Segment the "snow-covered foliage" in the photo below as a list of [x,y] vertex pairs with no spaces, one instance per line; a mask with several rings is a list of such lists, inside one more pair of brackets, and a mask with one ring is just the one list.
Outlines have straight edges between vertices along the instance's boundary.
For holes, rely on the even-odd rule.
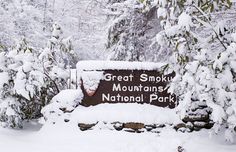
[[107,8],[109,10],[108,17],[110,21],[108,32],[107,43],[107,49],[110,53],[108,59],[122,61],[153,61],[157,60],[156,57],[156,48],[149,47],[152,42],[152,38],[154,38],[155,34],[159,27],[157,21],[153,18],[155,18],[155,9],[145,12],[142,10],[143,6],[139,1],[135,0],[109,0]]
[[34,0],[2,0],[0,3],[0,47],[3,46],[7,48],[16,45],[18,40],[23,36],[26,38],[30,45],[38,50],[44,47],[48,39],[51,35],[51,28],[53,23],[57,22],[63,27],[65,35],[70,35],[73,39],[75,50],[79,54],[80,58],[84,59],[88,59],[105,58],[99,54],[103,51],[105,47],[106,33],[105,31],[107,27],[106,25],[107,23],[106,16],[104,13],[104,8],[107,0],[98,0],[94,1],[82,0],[65,0],[67,1],[59,0],[40,0],[42,1]]
[[22,105],[14,98],[11,98],[9,97],[5,99],[1,99],[0,106],[0,125],[4,127],[18,128],[22,128],[23,126],[22,119],[23,121],[24,115],[21,110]]
[[73,41],[69,38],[63,38],[62,35],[62,30],[60,26],[56,23],[54,23],[52,29],[52,36],[48,43],[47,47],[40,53],[39,58],[39,59],[43,65],[44,73],[47,78],[46,82],[48,82],[48,86],[53,89],[52,94],[54,92],[59,93],[60,90],[68,88],[69,84],[68,85],[68,81],[70,78],[71,68],[76,66],[75,65],[76,61],[77,63],[77,58],[76,54],[73,49],[72,42]]
[[134,0],[129,0],[127,1],[111,1],[110,4],[111,10],[115,10],[115,13],[119,13],[118,17],[115,18],[110,28],[109,29],[108,38],[108,42],[107,47],[111,49],[113,54],[111,55],[111,59],[120,60],[136,61],[143,60],[144,56],[144,53],[141,46],[145,44],[140,41],[142,37],[141,38],[142,32],[143,32],[145,27],[143,27],[144,22],[146,22],[144,19],[144,14],[140,13],[139,12],[138,3]]
[[41,114],[39,110],[41,106],[38,102],[42,102],[41,94],[41,90],[44,82],[43,75],[40,70],[39,63],[37,59],[37,54],[34,49],[29,46],[24,38],[23,38],[16,47],[12,49],[8,52],[1,52],[2,55],[4,54],[4,57],[2,56],[1,71],[2,69],[1,75],[2,79],[1,80],[1,104],[0,108],[2,120],[0,121],[4,123],[4,126],[9,126],[15,128],[22,128],[22,120],[26,118],[28,119],[37,117]]
[[228,33],[232,32],[232,28],[224,26],[227,20],[216,20],[215,15],[210,15],[216,12],[225,11],[226,9],[231,7],[231,2],[226,0],[220,1],[201,1],[161,0],[148,0],[143,2],[145,6],[144,10],[145,9],[149,10],[154,7],[157,7],[157,15],[160,21],[162,29],[156,36],[156,41],[160,47],[160,52],[170,51],[173,56],[168,61],[174,62],[183,63],[191,60],[191,56],[195,55],[196,51],[202,48],[218,47],[214,49],[225,49],[226,45],[223,41]]
[[[186,116],[186,112],[194,101],[205,102],[207,106],[212,109],[211,118],[215,124],[213,128],[216,134],[221,125],[226,125],[227,129],[226,131],[227,137],[226,135],[227,140],[233,139],[234,134],[235,136],[236,119],[235,102],[236,104],[235,83],[235,65],[236,55],[235,57],[236,49],[236,45],[233,41],[227,48],[227,49],[217,54],[214,59],[210,59],[206,56],[210,56],[211,52],[210,50],[202,50],[195,56],[193,60],[186,63],[181,72],[174,78],[173,83],[170,88],[170,91],[174,92],[179,95],[181,101],[179,107],[178,107],[181,112],[182,119]],[[231,136],[228,135],[231,133]]]
[[1,91],[0,114],[0,121],[3,125],[7,127],[18,128],[22,128],[22,120],[27,119],[39,118],[41,115],[41,108],[45,106],[51,99],[55,94],[59,93],[60,90],[69,87],[68,83],[71,76],[70,67],[75,66],[74,62],[75,63],[76,57],[73,52],[71,40],[69,38],[65,39],[60,37],[61,29],[57,24],[54,24],[52,33],[52,37],[49,42],[48,47],[41,52],[37,52],[32,46],[31,48],[25,38],[22,38],[18,45],[7,52],[3,50],[0,55],[1,61],[1,70],[0,74],[1,78],[0,91]]
[[229,19],[220,20],[217,16],[217,12],[225,11],[231,7],[232,3],[229,1],[187,1],[151,0],[142,2],[146,5],[145,9],[149,9],[152,7],[157,7],[157,14],[161,22],[163,30],[158,33],[156,37],[156,41],[161,47],[160,51],[164,51],[168,48],[172,53],[168,70],[173,70],[177,73],[170,87],[169,91],[178,95],[179,97],[180,103],[178,107],[182,119],[188,115],[189,108],[197,102],[203,102],[212,109],[210,118],[215,124],[213,128],[216,133],[220,129],[222,125],[227,127],[226,134],[226,140],[232,140],[235,133],[234,129],[236,125],[235,120],[235,94],[234,86],[235,80],[235,68],[233,64],[236,58],[235,53],[235,44],[230,36],[233,31],[233,27],[229,23]]

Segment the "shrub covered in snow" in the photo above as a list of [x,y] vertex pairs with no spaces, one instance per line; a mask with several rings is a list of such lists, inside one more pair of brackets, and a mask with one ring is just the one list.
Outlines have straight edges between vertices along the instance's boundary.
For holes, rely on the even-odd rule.
[[108,34],[107,41],[107,50],[111,52],[108,59],[122,61],[157,61],[158,52],[155,47],[150,47],[152,40],[159,29],[159,25],[155,19],[155,8],[147,11],[143,11],[143,5],[137,0],[108,0],[107,9],[107,15],[110,22],[108,29],[107,36]]
[[1,80],[0,87],[0,123],[7,127],[18,128],[22,128],[22,120],[27,119],[39,118],[41,115],[41,108],[48,104],[52,97],[58,93],[63,89],[65,89],[70,86],[68,85],[71,74],[70,69],[76,61],[76,56],[73,52],[71,41],[70,39],[63,39],[60,34],[62,29],[55,23],[53,27],[52,37],[49,42],[48,46],[43,52],[38,52],[31,47],[24,38],[17,44],[17,46],[7,52],[0,52],[0,76]]
[[184,118],[188,110],[193,103],[193,101],[203,102],[212,109],[211,118],[215,124],[213,128],[216,133],[217,133],[222,125],[227,126],[227,139],[234,139],[228,136],[230,132],[232,137],[235,135],[236,119],[236,105],[235,82],[236,84],[235,78],[236,68],[235,70],[236,52],[236,45],[233,41],[227,49],[217,54],[214,59],[210,59],[207,57],[211,54],[210,50],[203,50],[198,53],[191,62],[186,63],[185,65],[174,79],[170,89],[170,91],[177,93],[179,96],[181,101],[179,107],[181,114],[182,118]]
[[5,99],[0,102],[0,125],[4,127],[18,128],[22,128],[23,126],[22,119],[23,121],[24,115],[24,114],[21,109],[22,106],[20,102],[19,102],[14,98],[10,98],[10,97]]
[[180,100],[179,109],[181,118],[184,118],[191,107],[197,102],[206,104],[211,110],[211,118],[215,124],[213,128],[216,133],[222,124],[227,127],[226,136],[229,140],[234,139],[228,137],[236,134],[233,130],[236,125],[235,116],[235,92],[234,88],[235,78],[235,67],[234,63],[236,58],[235,54],[236,50],[235,44],[230,36],[233,31],[226,20],[217,23],[211,20],[213,17],[212,12],[225,10],[231,7],[231,2],[226,0],[220,1],[179,1],[156,0],[152,1],[146,1],[142,2],[148,7],[158,7],[157,15],[162,20],[161,22],[163,30],[156,35],[157,41],[161,47],[161,51],[167,48],[171,49],[173,52],[170,58],[169,70],[173,70],[176,72],[176,76],[170,86],[170,91],[178,95]]
[[59,93],[60,90],[65,89],[68,87],[67,81],[70,79],[71,75],[70,76],[71,72],[72,65],[74,68],[77,60],[77,57],[73,49],[72,43],[70,38],[63,38],[62,34],[62,30],[60,26],[56,23],[54,23],[52,29],[52,37],[49,39],[47,47],[40,53],[39,58],[42,64],[45,76],[46,82],[48,82],[47,86],[48,85],[51,89],[52,87],[51,93],[55,95],[53,92]]
[[40,109],[42,100],[42,91],[41,91],[44,82],[43,77],[44,77],[39,66],[38,65],[39,63],[37,59],[37,54],[34,49],[29,46],[24,38],[23,38],[16,47],[10,50],[6,53],[2,51],[1,70],[2,70],[1,75],[1,83],[0,88],[1,94],[0,99],[1,97],[1,104],[0,109],[1,113],[0,115],[1,119],[0,120],[6,127],[9,126],[15,128],[22,128],[22,119],[28,119],[38,117],[40,114],[38,109]]

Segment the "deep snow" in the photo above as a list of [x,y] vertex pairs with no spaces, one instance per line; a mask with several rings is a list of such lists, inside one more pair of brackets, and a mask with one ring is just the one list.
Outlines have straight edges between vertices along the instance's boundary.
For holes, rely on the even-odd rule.
[[127,123],[130,122],[137,122],[147,124],[176,124],[181,123],[181,121],[178,114],[176,114],[176,110],[174,109],[165,108],[154,106],[149,104],[127,103],[126,104],[118,103],[114,104],[104,103],[105,104],[101,104],[94,106],[87,107],[79,106],[72,112],[70,118],[71,122],[78,123],[95,123],[99,121],[103,121],[108,123],[117,122]]
[[167,127],[161,130],[161,134],[147,132],[141,133],[131,133],[123,131],[112,131],[108,129],[104,129],[100,130],[98,127],[93,130],[85,131],[84,132],[80,131],[78,127],[69,123],[58,123],[55,125],[50,125],[48,124],[40,128],[41,126],[35,122],[27,123],[27,124],[24,130],[13,130],[0,128],[0,151],[3,152],[53,152],[107,152],[105,151],[114,152],[177,152],[178,147],[183,146],[186,152],[236,152],[236,145],[231,144],[224,142],[224,138],[223,135],[215,136],[209,138],[208,130],[203,130],[199,132],[187,133],[176,132],[175,130]]

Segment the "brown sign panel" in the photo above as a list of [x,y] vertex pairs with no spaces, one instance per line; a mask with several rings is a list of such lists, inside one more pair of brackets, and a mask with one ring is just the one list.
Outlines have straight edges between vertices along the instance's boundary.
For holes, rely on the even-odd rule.
[[98,81],[100,81],[96,89],[89,91],[85,89],[83,82],[81,86],[84,94],[84,97],[81,104],[84,106],[96,105],[102,103],[141,103],[141,104],[145,103],[162,107],[167,107],[172,108],[176,107],[177,103],[177,99],[175,95],[167,92],[167,85],[172,79],[176,75],[173,73],[166,75],[164,75],[157,71],[153,70],[152,71],[146,70],[103,70],[102,73],[102,78]]

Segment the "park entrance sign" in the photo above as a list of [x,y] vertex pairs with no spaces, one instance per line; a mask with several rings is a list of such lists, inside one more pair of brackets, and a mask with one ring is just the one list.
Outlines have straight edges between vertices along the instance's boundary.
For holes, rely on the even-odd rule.
[[175,95],[167,92],[167,85],[172,79],[175,75],[174,73],[170,73],[165,75],[159,71],[166,64],[157,63],[135,62],[108,61],[82,61],[77,64],[77,70],[79,81],[79,83],[84,94],[84,97],[81,104],[85,106],[96,105],[102,103],[144,103],[164,107],[174,108],[177,104],[177,99]]

